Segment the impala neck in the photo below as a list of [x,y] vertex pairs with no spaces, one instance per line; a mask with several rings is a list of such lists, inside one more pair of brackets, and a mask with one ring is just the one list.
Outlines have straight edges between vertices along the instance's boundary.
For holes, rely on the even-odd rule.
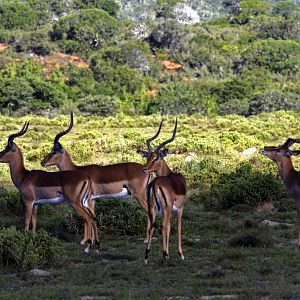
[[174,173],[168,166],[164,160],[162,160],[161,163],[161,167],[157,172],[156,170],[156,175],[159,176],[169,176]]
[[18,149],[15,154],[15,156],[13,160],[9,161],[9,163],[11,178],[15,186],[18,188],[26,176],[28,172],[29,171],[25,169],[24,165],[24,161],[23,156],[20,150]]
[[281,176],[284,182],[287,186],[289,188],[293,183],[295,177],[299,172],[294,169],[291,158],[286,158],[280,161],[277,161],[277,163],[279,170]]
[[60,171],[67,170],[73,170],[77,168],[77,167],[72,161],[70,156],[66,150],[64,150],[63,154],[63,158],[59,163],[58,165],[57,165]]

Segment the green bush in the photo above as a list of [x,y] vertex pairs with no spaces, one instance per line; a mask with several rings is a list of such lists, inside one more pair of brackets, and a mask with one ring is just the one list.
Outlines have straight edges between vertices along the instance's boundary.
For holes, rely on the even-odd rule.
[[22,270],[28,270],[33,268],[48,267],[54,264],[62,253],[62,249],[61,245],[57,239],[48,235],[45,231],[41,230],[37,234],[27,233],[17,230],[15,227],[0,229],[0,262],[2,266],[14,266]]
[[117,106],[115,97],[109,96],[95,95],[97,96],[88,96],[84,98],[79,100],[79,104],[77,106],[80,112],[90,115],[109,116],[111,116],[115,115],[117,111]]
[[[127,203],[125,199],[97,199],[96,202],[96,214],[97,224],[99,229],[101,233],[117,234],[122,236],[133,235],[140,235],[146,233],[146,213],[140,208],[134,205]],[[80,233],[83,229],[83,223],[81,218],[76,214],[72,212],[66,214],[64,218],[64,227],[71,233]]]
[[230,238],[228,242],[231,247],[267,247],[271,245],[272,243],[272,238],[271,233],[265,230],[263,233],[261,228],[257,229],[251,229],[243,231],[239,233],[231,238]]
[[281,110],[287,110],[299,112],[300,110],[300,94],[290,92],[286,92],[278,90],[268,90],[254,96],[250,102],[249,105],[248,115],[253,115],[258,114],[264,112],[269,112]]
[[23,216],[25,210],[25,206],[23,201],[19,192],[15,191],[9,191],[3,188],[0,188],[0,209],[3,213],[4,211],[12,213],[18,216]]
[[270,173],[264,173],[257,170],[256,166],[253,165],[247,162],[248,163],[243,163],[234,171],[220,174],[219,181],[212,185],[211,189],[204,201],[204,206],[208,209],[214,209],[221,210],[228,209],[242,205],[254,208],[260,203],[263,203],[268,201],[281,202],[282,198],[288,198],[287,190],[285,189],[281,178]]

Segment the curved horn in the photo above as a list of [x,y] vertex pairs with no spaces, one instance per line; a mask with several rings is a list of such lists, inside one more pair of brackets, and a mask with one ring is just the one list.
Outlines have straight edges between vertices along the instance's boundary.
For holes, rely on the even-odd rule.
[[156,134],[152,137],[148,139],[147,139],[146,143],[148,150],[148,152],[152,152],[153,150],[150,144],[150,142],[157,138],[160,132],[163,122],[163,119],[160,124],[159,128]]
[[25,123],[20,131],[16,133],[12,134],[8,137],[8,145],[11,149],[12,147],[12,145],[14,138],[21,136],[25,134],[28,128],[29,124],[29,122],[25,122]]
[[54,145],[57,145],[60,138],[66,134],[72,129],[73,125],[73,112],[71,112],[70,115],[70,122],[69,127],[65,130],[58,133],[55,137],[54,141]]
[[167,144],[173,141],[175,138],[177,127],[177,117],[176,119],[175,126],[173,132],[172,137],[169,139],[160,144],[156,149],[155,152],[157,152],[163,147]]
[[289,138],[288,138],[285,143],[280,146],[280,147],[284,148],[288,148],[296,142],[297,142],[297,139]]

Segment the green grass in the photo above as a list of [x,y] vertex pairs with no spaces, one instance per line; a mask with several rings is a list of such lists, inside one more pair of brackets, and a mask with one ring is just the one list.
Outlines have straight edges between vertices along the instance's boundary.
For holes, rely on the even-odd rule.
[[[146,266],[143,260],[145,247],[140,236],[117,236],[105,234],[101,236],[101,250],[99,254],[92,251],[88,256],[83,255],[79,243],[80,237],[74,234],[72,242],[63,241],[64,251],[59,261],[49,270],[51,274],[47,277],[37,277],[27,272],[21,272],[7,268],[2,269],[0,273],[0,299],[7,299],[79,299],[84,296],[105,297],[102,299],[199,299],[203,296],[212,295],[234,295],[239,299],[259,299],[265,297],[272,299],[288,299],[299,291],[300,285],[300,274],[298,268],[300,253],[294,242],[296,235],[296,226],[270,228],[261,226],[261,222],[266,216],[275,219],[281,218],[281,213],[266,214],[229,212],[223,213],[207,212],[201,211],[201,216],[193,213],[191,208],[185,211],[183,246],[185,261],[180,261],[177,254],[176,235],[172,229],[170,244],[170,260],[163,261],[161,236],[156,232],[157,240],[153,241],[148,264]],[[254,246],[244,247],[232,244],[232,239],[250,234],[261,241]],[[43,221],[39,228],[43,228],[43,222],[48,218],[42,214]],[[190,233],[190,224],[193,229],[194,233]],[[295,216],[291,221],[296,224]]]
[[[41,207],[38,218],[38,229],[44,229],[52,235],[57,236],[63,245],[63,251],[58,262],[52,266],[48,277],[37,277],[28,272],[24,272],[10,266],[4,266],[0,271],[0,299],[79,299],[85,296],[96,297],[93,299],[208,299],[204,296],[217,295],[220,300],[227,295],[241,299],[289,299],[300,291],[300,275],[299,268],[300,252],[296,245],[297,222],[294,204],[278,176],[278,171],[274,163],[259,154],[244,157],[240,152],[247,147],[257,147],[261,149],[263,145],[277,145],[284,142],[287,137],[299,137],[300,115],[295,113],[278,112],[247,118],[236,116],[219,117],[179,116],[178,136],[169,147],[181,153],[168,155],[166,160],[170,166],[183,173],[188,180],[189,191],[183,217],[183,249],[185,260],[180,262],[177,252],[176,229],[175,220],[172,221],[169,261],[163,261],[161,235],[158,227],[155,233],[157,240],[153,241],[148,264],[143,264],[144,253],[143,234],[125,236],[121,231],[119,236],[101,230],[101,250],[99,254],[92,252],[85,257],[79,244],[82,232],[71,232],[66,229],[64,216],[72,211],[65,205]],[[98,163],[105,164],[123,161],[144,161],[135,153],[135,149],[145,149],[145,140],[156,132],[160,117],[154,116],[137,118],[120,116],[112,118],[84,117],[76,116],[74,129],[60,140],[78,164]],[[69,121],[67,116],[61,116],[50,120],[38,117],[11,118],[0,116],[0,127],[1,131],[0,148],[5,146],[8,135],[20,128],[25,120],[30,120],[29,132],[15,141],[24,152],[25,164],[29,169],[36,168],[41,169],[40,162],[43,156],[51,150],[53,137],[67,126]],[[0,227],[7,227],[14,225],[23,229],[23,216],[20,212],[21,206],[16,201],[17,213],[13,212],[14,202],[19,199],[15,194],[12,199],[4,191],[0,196]],[[222,200],[220,191],[230,196],[226,187],[244,186],[245,179],[250,194],[254,191],[257,198],[245,197],[236,190],[231,190],[237,200],[241,195],[241,201],[226,210],[219,206],[217,211],[211,209]],[[9,190],[12,186],[7,165],[0,164],[0,185]],[[273,200],[278,211],[261,213],[256,212],[257,204]],[[158,142],[170,136],[173,128],[174,117],[166,117],[162,135]],[[293,224],[292,226],[265,227],[260,224],[264,219]],[[250,178],[266,180],[273,179],[272,184],[251,188]],[[189,153],[195,153],[195,159],[191,162],[184,162]],[[274,193],[258,193],[262,186],[266,191],[274,189]],[[300,158],[292,158],[296,166]],[[129,200],[130,205],[137,205],[136,201]]]

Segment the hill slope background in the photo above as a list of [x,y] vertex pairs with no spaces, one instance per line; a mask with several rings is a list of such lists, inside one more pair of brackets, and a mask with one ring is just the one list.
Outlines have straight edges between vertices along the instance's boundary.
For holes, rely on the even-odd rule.
[[206,115],[231,114],[249,115],[281,109],[300,111],[299,61],[300,57],[299,2],[291,1],[183,1],[174,0],[140,1],[73,0],[67,2],[59,0],[35,1],[4,1],[0,2],[0,112],[11,115],[25,115],[29,113],[51,115],[72,111],[108,116],[120,113],[131,115],[198,113]]

